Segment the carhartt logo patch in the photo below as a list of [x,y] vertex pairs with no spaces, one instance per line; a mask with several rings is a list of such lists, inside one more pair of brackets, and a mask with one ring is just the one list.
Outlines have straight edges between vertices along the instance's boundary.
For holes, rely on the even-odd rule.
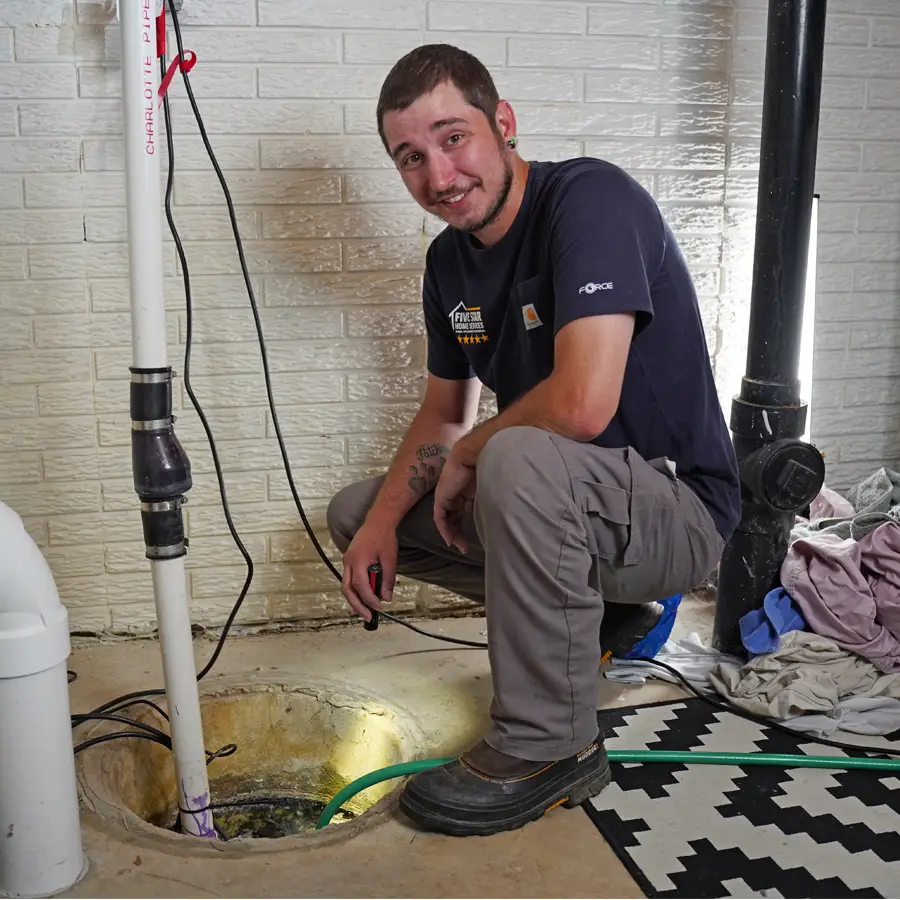
[[522,307],[522,311],[524,323],[526,330],[531,330],[540,326],[543,324],[533,304],[528,304]]

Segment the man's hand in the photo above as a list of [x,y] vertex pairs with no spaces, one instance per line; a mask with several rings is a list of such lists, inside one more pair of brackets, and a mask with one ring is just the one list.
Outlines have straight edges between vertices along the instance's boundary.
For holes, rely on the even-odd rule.
[[[376,523],[365,522],[358,531],[343,557],[342,593],[352,609],[367,621],[371,620],[371,609],[381,610],[381,599],[390,600],[396,577],[398,546],[396,532],[393,528],[381,527]],[[382,597],[376,597],[369,584],[368,567],[374,563],[380,563],[382,570]]]
[[457,453],[452,452],[443,469],[434,493],[434,519],[437,529],[448,546],[456,546],[462,553],[466,553],[468,548],[463,532],[462,523],[467,504],[474,500],[476,487],[476,471],[474,467],[466,464],[459,459]]

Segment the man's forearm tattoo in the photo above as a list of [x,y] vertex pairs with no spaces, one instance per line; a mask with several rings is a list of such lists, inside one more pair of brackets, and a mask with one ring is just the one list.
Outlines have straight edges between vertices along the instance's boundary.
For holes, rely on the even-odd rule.
[[445,455],[450,451],[445,445],[435,443],[428,445],[421,445],[417,448],[416,455],[419,460],[424,460]]
[[408,486],[417,494],[423,496],[435,488],[442,469],[450,452],[450,448],[441,444],[420,445],[416,451],[416,456],[419,461],[418,465],[410,466]]

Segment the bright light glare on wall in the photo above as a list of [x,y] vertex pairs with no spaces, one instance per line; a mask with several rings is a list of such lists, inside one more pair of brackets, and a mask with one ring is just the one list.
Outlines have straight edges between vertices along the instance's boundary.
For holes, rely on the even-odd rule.
[[815,195],[813,199],[808,256],[807,273],[802,328],[799,373],[801,398],[809,404],[807,412],[806,429],[802,439],[809,441],[811,433],[813,369],[813,352],[815,332],[816,270],[817,252],[817,226],[819,198]]

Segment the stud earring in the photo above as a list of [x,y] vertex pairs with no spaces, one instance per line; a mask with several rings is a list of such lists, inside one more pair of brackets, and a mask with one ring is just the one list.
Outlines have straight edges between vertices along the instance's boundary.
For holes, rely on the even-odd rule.
[[507,146],[511,149],[515,148],[518,141],[517,137],[514,136],[507,140]]

